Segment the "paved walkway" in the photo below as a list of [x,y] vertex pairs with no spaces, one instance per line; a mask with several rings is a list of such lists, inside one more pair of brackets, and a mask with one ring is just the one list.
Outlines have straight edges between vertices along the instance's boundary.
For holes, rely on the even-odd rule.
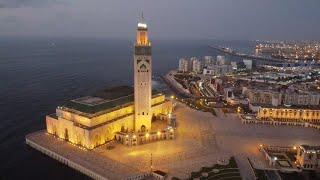
[[153,168],[168,172],[172,176],[176,176],[182,178],[187,178],[192,171],[197,171],[204,166],[211,166],[217,163],[217,160],[227,159],[231,156],[235,156],[240,168],[240,172],[244,179],[252,179],[253,175],[249,168],[246,158],[249,157],[255,166],[259,168],[267,167],[258,148],[259,144],[285,145],[289,146],[303,144],[320,145],[320,134],[317,130],[295,127],[273,127],[254,125],[243,125],[235,114],[225,114],[219,110],[216,111],[218,116],[214,116],[210,113],[205,113],[189,108],[183,104],[178,102],[175,113],[177,117],[177,126],[176,137],[174,140],[160,141],[133,147],[127,147],[120,144],[116,144],[114,149],[108,151],[105,145],[99,147],[92,151],[85,151],[44,133],[40,133],[34,137],[39,143],[92,169],[111,179],[120,179],[140,173],[150,171],[151,159],[152,152],[152,164]]

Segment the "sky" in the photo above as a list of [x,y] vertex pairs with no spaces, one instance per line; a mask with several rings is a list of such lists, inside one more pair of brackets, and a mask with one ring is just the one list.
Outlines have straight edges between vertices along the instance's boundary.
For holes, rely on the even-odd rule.
[[211,39],[244,40],[320,40],[320,0],[0,0],[0,37],[34,37],[41,36],[56,37],[86,37],[109,38],[134,38],[136,25],[140,14],[143,11],[152,38],[161,39]]

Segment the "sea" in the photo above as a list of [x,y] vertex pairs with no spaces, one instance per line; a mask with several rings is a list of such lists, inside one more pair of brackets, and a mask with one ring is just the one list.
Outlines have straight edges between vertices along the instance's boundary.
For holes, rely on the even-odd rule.
[[[91,94],[106,87],[121,85],[133,85],[133,39],[83,38],[0,38],[0,179],[89,179],[88,177],[52,159],[29,147],[25,143],[25,135],[45,128],[45,115],[54,112],[56,107],[68,100]],[[154,88],[164,88],[163,82],[158,77],[173,69],[177,69],[179,58],[189,57],[218,56],[218,52],[212,49],[207,45],[218,45],[230,47],[243,52],[251,52],[256,42],[248,41],[231,41],[200,39],[202,40],[152,40],[152,51]],[[226,56],[227,60],[233,57]]]

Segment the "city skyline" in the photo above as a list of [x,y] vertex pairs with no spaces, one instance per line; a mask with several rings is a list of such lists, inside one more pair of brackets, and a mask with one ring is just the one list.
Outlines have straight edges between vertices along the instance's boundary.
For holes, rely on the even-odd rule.
[[115,2],[95,0],[91,2],[82,0],[65,2],[58,0],[53,1],[25,0],[6,0],[0,3],[0,24],[2,28],[0,31],[0,37],[33,37],[37,36],[60,37],[87,37],[110,38],[131,38],[132,29],[137,21],[137,18],[142,11],[146,14],[152,28],[152,33],[153,39],[216,39],[239,40],[320,40],[320,35],[316,32],[320,32],[320,25],[317,21],[320,13],[317,9],[320,4],[318,1],[283,1],[275,3],[275,1],[261,2],[245,0],[235,1],[162,1],[152,2],[141,0],[131,3],[128,1],[119,1]]

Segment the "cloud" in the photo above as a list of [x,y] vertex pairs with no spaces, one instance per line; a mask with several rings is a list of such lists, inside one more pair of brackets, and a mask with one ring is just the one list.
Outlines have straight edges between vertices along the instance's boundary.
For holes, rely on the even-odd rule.
[[285,0],[280,2],[279,0],[258,1],[248,0],[203,0],[199,1],[191,0],[164,0],[158,1],[140,0],[100,0],[0,0],[0,6],[5,9],[0,9],[0,36],[60,36],[64,37],[68,36],[81,37],[111,37],[132,38],[134,31],[140,12],[143,10],[148,24],[150,28],[150,35],[154,38],[172,39],[205,38],[238,39],[294,39],[315,40],[320,39],[320,25],[318,21],[320,14],[319,8],[320,4],[320,0],[310,0],[306,1],[296,0]]
[[51,4],[62,3],[62,1],[58,0],[1,0],[0,4],[0,8],[12,8],[29,7],[41,7],[46,6]]

